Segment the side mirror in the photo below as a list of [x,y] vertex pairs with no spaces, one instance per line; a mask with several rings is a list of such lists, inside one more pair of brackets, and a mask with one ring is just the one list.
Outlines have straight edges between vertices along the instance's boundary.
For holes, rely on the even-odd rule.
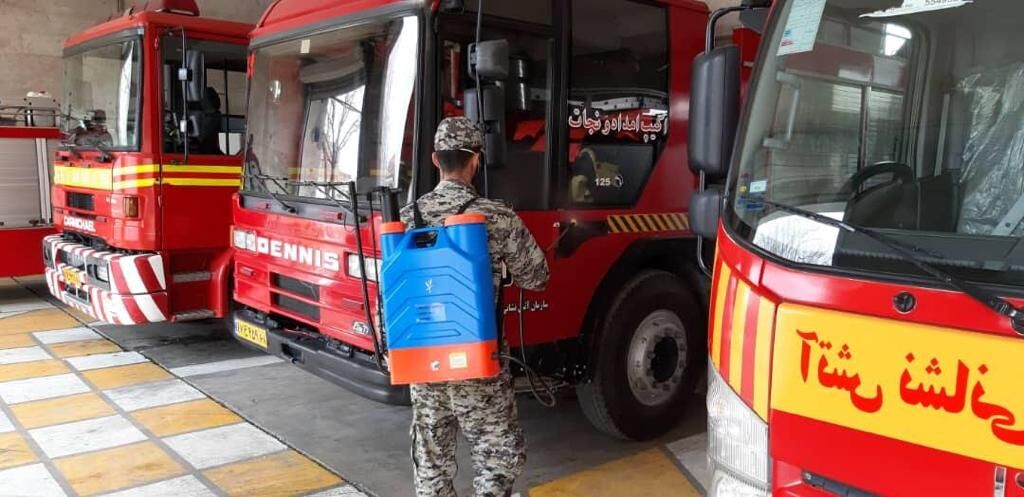
[[206,88],[205,65],[205,53],[193,50],[186,51],[184,68],[188,71],[185,75],[187,84],[186,87],[186,98],[188,102],[199,102],[203,99]]
[[702,172],[711,177],[720,177],[727,174],[739,120],[740,82],[740,51],[736,45],[726,45],[701,54],[694,60],[690,102],[689,127],[689,167],[696,172]]
[[691,198],[689,210],[690,224],[691,231],[698,236],[705,239],[714,239],[717,233],[723,199],[723,192],[719,186],[714,185],[705,190],[694,194]]
[[481,79],[493,80],[503,80],[508,77],[510,64],[509,53],[509,44],[507,40],[502,39],[482,42],[478,44],[470,44],[468,57],[469,75],[475,78],[478,74]]
[[478,98],[477,89],[467,89],[464,93],[465,104],[464,105],[466,117],[477,122],[481,122],[480,103],[483,105],[482,119],[485,135],[485,149],[484,153],[487,167],[491,168],[504,166],[506,156],[505,107],[506,100],[504,88],[494,85],[483,85],[482,98]]

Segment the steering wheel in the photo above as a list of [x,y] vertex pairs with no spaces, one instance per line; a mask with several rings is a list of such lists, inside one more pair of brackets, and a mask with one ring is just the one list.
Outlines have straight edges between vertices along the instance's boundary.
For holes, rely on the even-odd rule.
[[884,174],[893,174],[893,180],[890,182],[898,182],[902,184],[913,182],[916,178],[916,174],[914,170],[906,164],[894,161],[882,161],[862,169],[855,174],[845,183],[839,193],[844,194],[853,200],[861,194],[861,190],[865,183],[876,176]]

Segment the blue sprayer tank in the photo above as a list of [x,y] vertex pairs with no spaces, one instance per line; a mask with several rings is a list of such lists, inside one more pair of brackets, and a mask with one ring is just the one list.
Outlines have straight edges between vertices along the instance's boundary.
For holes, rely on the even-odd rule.
[[495,377],[500,370],[495,301],[485,216],[481,214],[464,214],[448,217],[443,226],[406,230],[404,224],[395,222],[381,225],[382,267],[379,282],[383,298],[383,314],[392,384],[429,383]]

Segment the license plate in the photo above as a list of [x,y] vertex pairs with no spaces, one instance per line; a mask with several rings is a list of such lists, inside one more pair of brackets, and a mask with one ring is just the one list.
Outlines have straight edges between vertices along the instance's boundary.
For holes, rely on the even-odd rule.
[[240,338],[257,345],[264,349],[268,347],[267,333],[266,329],[238,319],[235,319],[235,334]]
[[63,274],[66,285],[74,287],[81,287],[81,278],[79,273],[74,269],[66,266],[63,270]]

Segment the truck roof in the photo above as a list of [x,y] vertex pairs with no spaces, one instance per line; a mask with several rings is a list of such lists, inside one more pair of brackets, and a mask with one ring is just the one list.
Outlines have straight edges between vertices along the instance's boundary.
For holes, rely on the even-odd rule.
[[[253,40],[272,35],[279,35],[286,32],[324,23],[345,16],[389,6],[426,6],[439,0],[276,0],[267,10],[251,34]],[[705,2],[698,0],[655,0],[660,3],[677,6],[705,13],[709,11]],[[472,4],[471,0],[466,2]]]
[[64,43],[64,49],[107,35],[134,28],[142,28],[150,26],[169,27],[182,27],[191,32],[202,32],[232,38],[247,40],[253,25],[239,22],[164,12],[146,11],[130,13],[104,22],[71,35]]

